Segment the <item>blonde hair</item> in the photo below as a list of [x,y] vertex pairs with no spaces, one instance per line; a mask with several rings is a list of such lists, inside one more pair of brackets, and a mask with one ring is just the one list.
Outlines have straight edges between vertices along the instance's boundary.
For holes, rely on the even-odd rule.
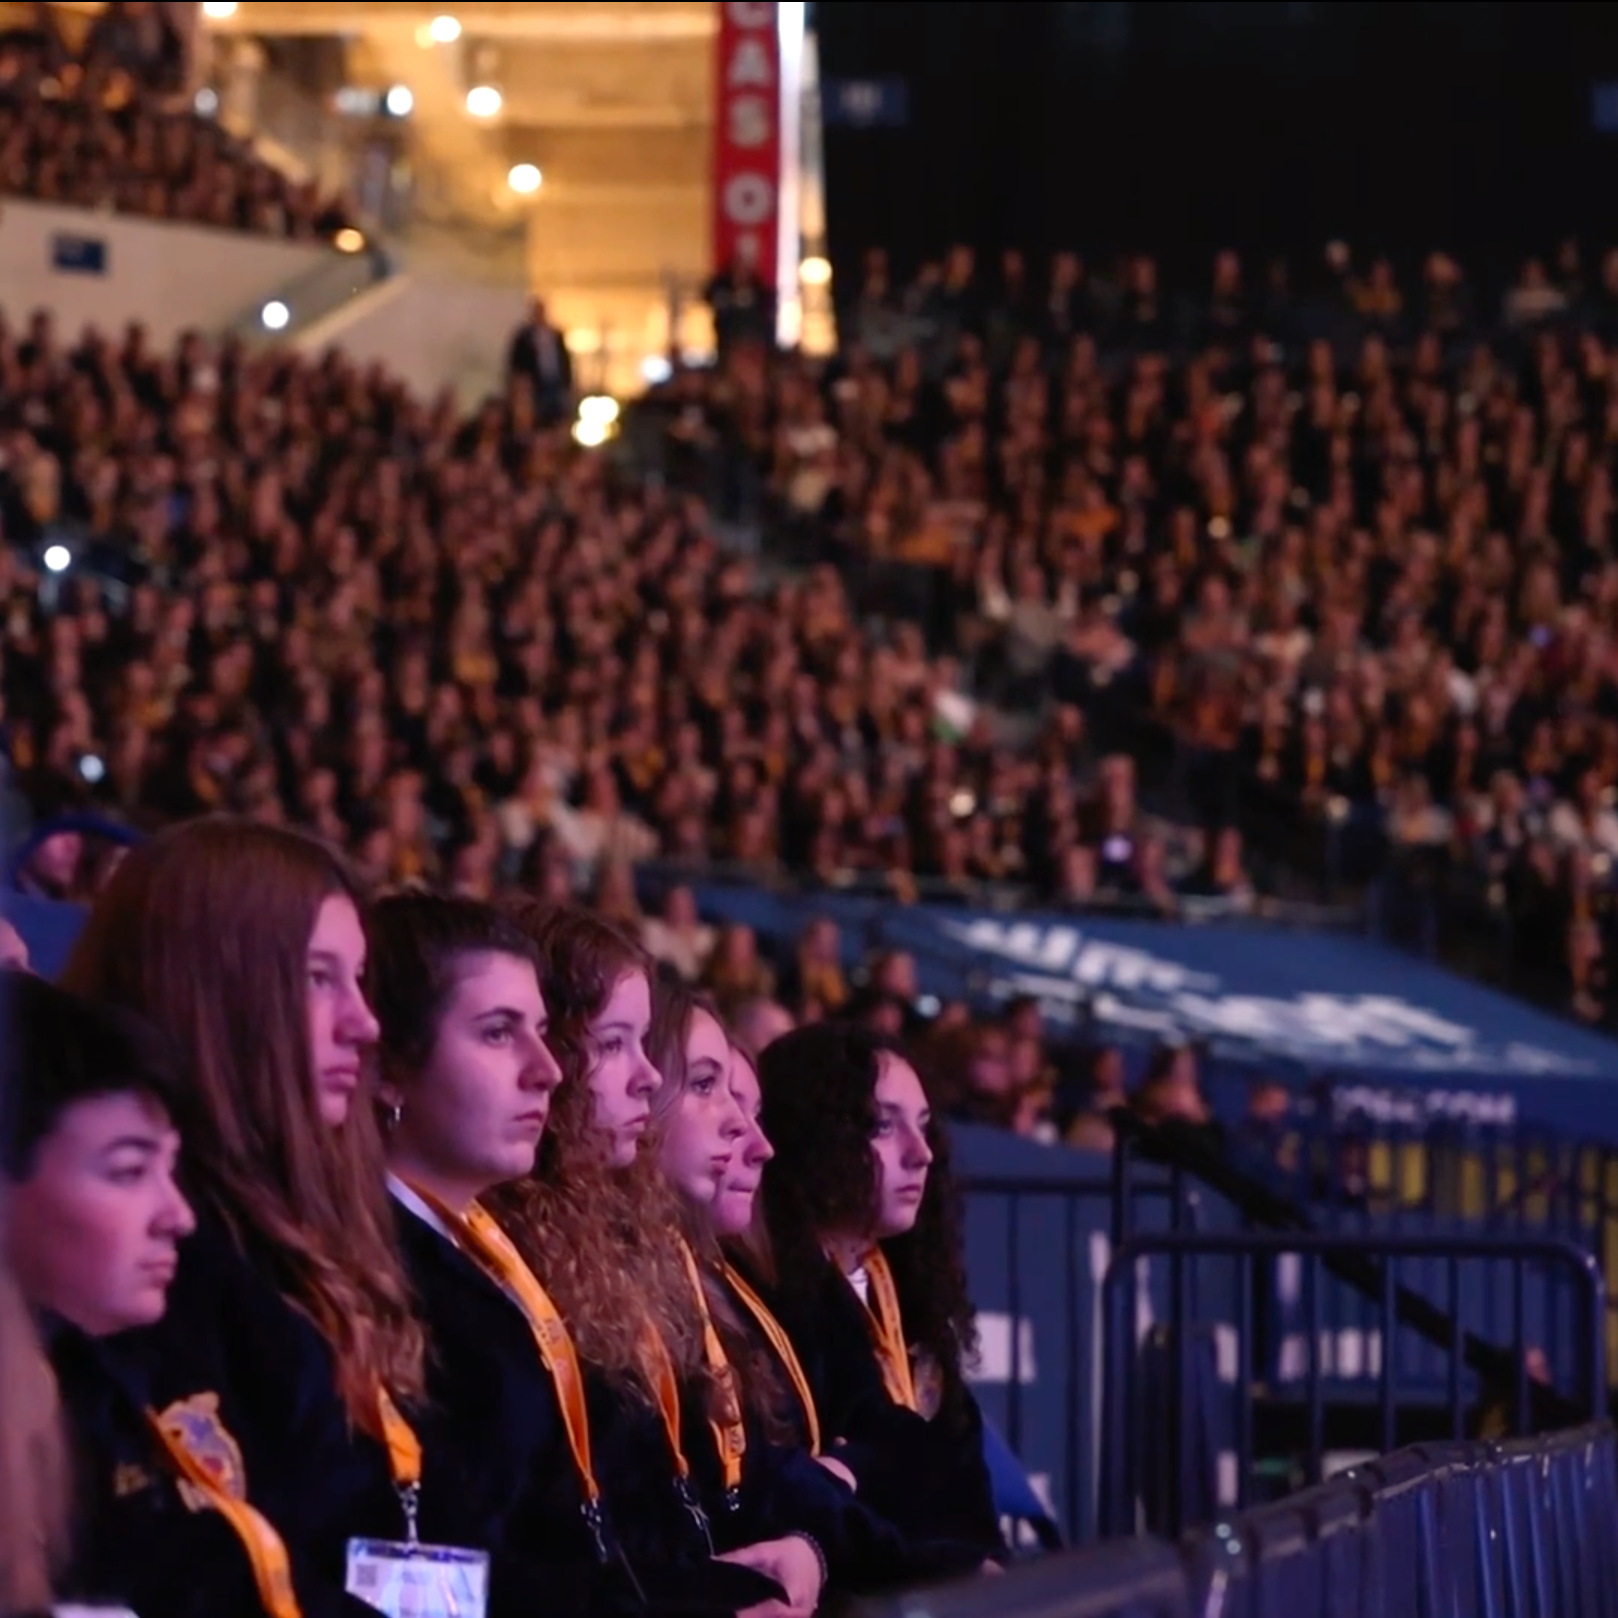
[[[0,1614],[50,1609],[53,1574],[59,1570],[66,1546],[67,1460],[59,1419],[57,1387],[22,1298],[5,1264],[0,1261]],[[0,1238],[3,1234],[3,1216],[0,1212]]]

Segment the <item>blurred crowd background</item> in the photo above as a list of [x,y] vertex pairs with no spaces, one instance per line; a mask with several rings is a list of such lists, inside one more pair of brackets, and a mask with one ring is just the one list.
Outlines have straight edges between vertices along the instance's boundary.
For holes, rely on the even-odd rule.
[[[799,1020],[862,1001],[878,1020],[917,1016],[913,967],[884,955],[845,983],[827,921],[775,959],[743,928],[705,925],[688,884],[697,875],[890,895],[1158,915],[1340,913],[1367,906],[1374,924],[1592,1024],[1609,1023],[1618,825],[1618,579],[1611,466],[1618,421],[1618,248],[1572,237],[1530,243],[1503,284],[1440,250],[1403,262],[1335,240],[1307,259],[1225,247],[1196,278],[1172,280],[1149,251],[979,254],[960,244],[903,269],[873,243],[840,294],[838,347],[824,360],[775,350],[773,291],[740,263],[709,285],[719,356],[653,387],[606,446],[576,443],[569,351],[541,303],[513,338],[505,392],[473,410],[413,394],[382,368],[194,335],[160,347],[142,329],[73,331],[30,309],[0,309],[0,688],[18,820],[89,810],[143,829],[219,807],[314,830],[345,847],[372,881],[591,895],[692,980]],[[184,29],[162,5],[112,5],[71,53],[46,8],[0,42],[0,187],[38,197],[300,239],[347,230],[343,208],[285,180],[178,93]],[[1044,1049],[1035,1007],[986,1025],[934,1006],[932,1032],[963,1099],[1031,1132],[1069,1133],[1115,1081],[1105,1048]],[[114,854],[68,831],[33,852],[20,880],[42,897],[88,898]]]

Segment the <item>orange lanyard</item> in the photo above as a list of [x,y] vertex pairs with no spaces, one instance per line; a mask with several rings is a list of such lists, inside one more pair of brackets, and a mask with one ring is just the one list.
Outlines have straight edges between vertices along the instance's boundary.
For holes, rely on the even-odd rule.
[[891,1399],[907,1409],[920,1411],[895,1283],[886,1256],[876,1247],[864,1262],[871,1296],[867,1311],[871,1319],[884,1384]]
[[602,1492],[593,1470],[591,1441],[582,1370],[574,1342],[556,1306],[498,1222],[475,1202],[460,1216],[418,1187],[410,1188],[441,1219],[462,1251],[509,1293],[529,1323],[541,1360],[552,1380],[566,1437],[585,1497],[583,1510],[602,1560],[607,1559]]
[[727,1500],[734,1502],[740,1492],[747,1441],[735,1375],[713,1322],[700,1270],[688,1243],[680,1239],[680,1250],[691,1283],[702,1322],[705,1360],[725,1403],[723,1420],[709,1420],[722,1466]]
[[647,1355],[654,1372],[656,1386],[654,1390],[675,1469],[675,1487],[682,1503],[700,1532],[708,1542],[712,1555],[712,1541],[709,1522],[691,1480],[691,1469],[682,1444],[682,1423],[678,1379],[665,1342],[654,1326],[649,1326],[645,1342]]
[[417,1524],[421,1486],[423,1452],[419,1438],[401,1413],[388,1390],[379,1385],[376,1391],[377,1414],[388,1453],[391,1474],[405,1514],[407,1542],[414,1544],[418,1537]]
[[763,1333],[781,1364],[802,1405],[806,1422],[807,1446],[812,1455],[820,1454],[821,1438],[818,1411],[808,1379],[793,1345],[785,1330],[758,1294],[730,1263],[721,1266],[723,1276]]
[[261,1603],[270,1618],[301,1618],[302,1611],[292,1583],[289,1554],[278,1532],[252,1505],[227,1491],[189,1445],[183,1423],[147,1412],[148,1425],[180,1476],[196,1490],[209,1506],[223,1517],[239,1539],[249,1559]]

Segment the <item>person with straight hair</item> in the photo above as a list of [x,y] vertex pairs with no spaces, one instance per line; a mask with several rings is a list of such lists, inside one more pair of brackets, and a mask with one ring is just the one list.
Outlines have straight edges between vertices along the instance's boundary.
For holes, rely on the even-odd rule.
[[773,1042],[759,1057],[760,1125],[774,1152],[761,1179],[763,1212],[739,1245],[740,1269],[786,1330],[810,1386],[822,1435],[843,1441],[865,1499],[910,1534],[965,1542],[991,1558],[1003,1550],[984,1457],[981,1413],[966,1383],[965,1365],[975,1346],[973,1316],[966,1289],[958,1210],[948,1172],[947,1143],[919,1074],[895,1043],[855,1024],[832,1022],[801,1027]]
[[340,857],[310,837],[232,817],[214,817],[171,827],[129,852],[97,900],[65,970],[69,987],[144,1015],[180,1049],[187,1064],[185,1181],[200,1227],[184,1248],[165,1320],[142,1335],[152,1390],[206,1461],[241,1479],[275,1527],[339,1587],[387,1584],[398,1559],[385,1549],[421,1535],[477,1545],[483,1534],[464,1514],[467,1493],[452,1441],[438,1428],[431,1453],[424,1442],[425,1342],[395,1240],[367,1068],[378,1027],[362,991],[367,949],[358,889]]

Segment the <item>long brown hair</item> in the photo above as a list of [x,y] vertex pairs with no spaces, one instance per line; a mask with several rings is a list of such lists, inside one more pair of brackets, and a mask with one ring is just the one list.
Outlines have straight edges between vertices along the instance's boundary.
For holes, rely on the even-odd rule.
[[29,1315],[5,1265],[0,1260],[0,1614],[50,1610],[52,1577],[59,1567],[66,1540],[67,1464],[59,1420],[56,1388]]
[[665,1239],[680,1223],[680,1205],[645,1147],[630,1169],[616,1170],[594,1118],[589,1030],[623,977],[637,970],[652,978],[652,963],[641,947],[611,923],[582,909],[521,898],[504,906],[533,941],[539,954],[541,986],[550,1016],[549,1041],[564,1073],[531,1177],[497,1189],[486,1200],[540,1276],[569,1326],[581,1356],[624,1386],[650,1396],[656,1384],[656,1365],[648,1350],[653,1329],[660,1335],[682,1374],[701,1370],[701,1337],[690,1298],[690,1284],[676,1245]]
[[[680,1209],[680,1228],[701,1262],[705,1300],[744,1401],[773,1442],[790,1443],[793,1437],[789,1396],[772,1354],[746,1326],[718,1272],[723,1253],[710,1224],[670,1185]],[[652,983],[652,1018],[646,1053],[664,1080],[655,1099],[649,1150],[659,1150],[662,1129],[685,1087],[688,1069],[687,1056],[693,1025],[698,1014],[710,1015],[724,1032],[724,1024],[711,1000],[666,973],[659,973]],[[717,1413],[722,1409],[724,1390],[710,1386],[709,1398]]]
[[323,901],[338,895],[360,904],[358,889],[339,855],[306,836],[233,817],[216,817],[172,827],[132,850],[98,898],[63,975],[68,988],[142,1012],[187,1054],[193,1103],[186,1119],[187,1174],[191,1190],[267,1261],[285,1298],[311,1318],[332,1349],[338,1388],[356,1424],[374,1432],[378,1385],[409,1401],[424,1393],[424,1340],[393,1239],[378,1125],[363,1091],[340,1128],[319,1122],[308,1048],[306,951]]

